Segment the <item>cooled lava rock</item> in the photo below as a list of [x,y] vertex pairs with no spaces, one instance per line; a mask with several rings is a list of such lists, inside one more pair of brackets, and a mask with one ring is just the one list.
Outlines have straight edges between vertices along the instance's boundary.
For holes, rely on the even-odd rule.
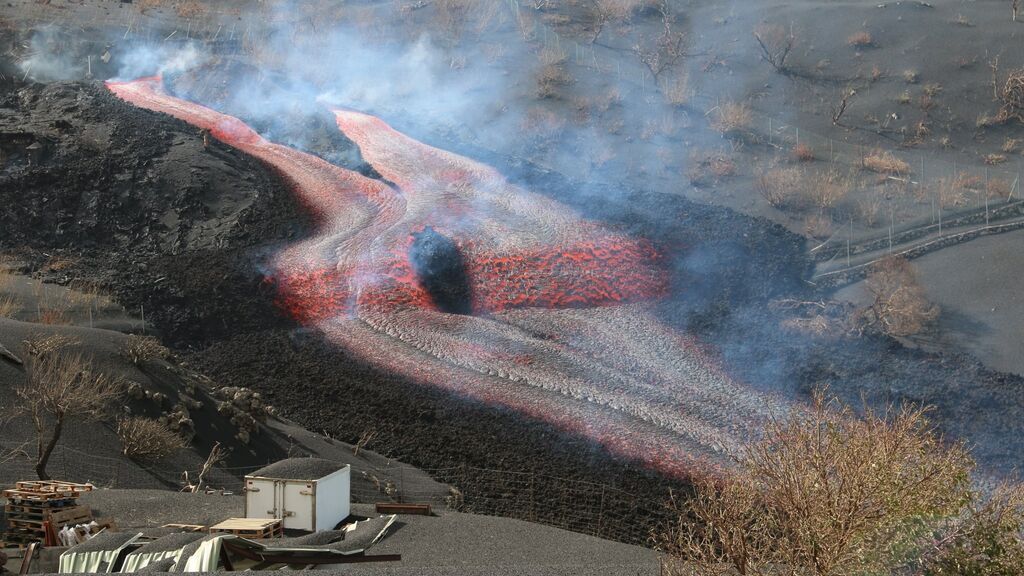
[[409,259],[422,286],[428,292],[437,308],[444,312],[456,314],[469,314],[471,310],[470,287],[465,262],[457,244],[449,238],[428,226],[421,232],[413,233],[413,242],[409,250]]

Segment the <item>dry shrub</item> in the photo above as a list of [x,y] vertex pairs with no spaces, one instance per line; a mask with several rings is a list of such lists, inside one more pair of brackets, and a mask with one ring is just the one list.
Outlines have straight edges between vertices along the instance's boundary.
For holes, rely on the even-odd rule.
[[597,108],[602,112],[606,112],[614,107],[621,106],[623,99],[621,93],[617,87],[611,87],[598,99]]
[[71,323],[71,321],[67,310],[60,308],[39,309],[37,321],[42,324],[49,325],[66,325]]
[[1013,189],[1013,183],[1005,179],[997,178],[991,178],[987,183],[985,191],[990,199],[1006,199],[1008,200]]
[[80,341],[71,337],[57,334],[46,336],[34,336],[25,342],[25,350],[28,355],[41,357],[80,344]]
[[692,498],[672,501],[679,518],[661,532],[658,544],[668,554],[662,573],[672,576],[720,576],[731,574],[754,576],[828,576],[858,574],[889,574],[903,563],[903,550],[917,543],[915,525],[960,512],[970,496],[970,473],[974,464],[963,444],[948,444],[938,437],[923,409],[906,407],[878,413],[870,410],[862,417],[817,393],[808,409],[795,409],[782,419],[769,421],[759,440],[748,445],[739,456],[738,469],[727,478],[697,480]]
[[995,153],[991,153],[983,156],[983,160],[984,164],[992,166],[1001,164],[1007,161],[1006,155],[1002,154]]
[[748,132],[753,120],[752,113],[748,105],[744,103],[730,102],[725,102],[716,107],[714,118],[712,122],[712,127],[716,130],[727,136],[741,135]]
[[806,144],[800,143],[795,146],[792,152],[795,159],[800,162],[810,162],[816,160],[816,155],[813,149]]
[[850,178],[840,173],[833,165],[826,170],[807,172],[797,167],[775,168],[765,171],[756,178],[755,185],[759,193],[773,206],[777,208],[806,209],[815,207],[820,212],[834,207],[848,195],[852,187],[852,182]]
[[571,83],[572,79],[566,70],[565,65],[567,57],[566,52],[553,46],[542,48],[539,54],[540,66],[535,78],[536,88],[536,94],[538,98],[552,98],[557,96],[560,88]]
[[693,97],[693,90],[690,88],[688,75],[684,72],[678,73],[664,77],[659,82],[661,92],[667,104],[677,107],[682,107],[687,105]]
[[120,351],[122,356],[136,365],[140,365],[155,360],[165,360],[170,357],[170,351],[160,343],[158,339],[148,336],[131,335],[121,344]]
[[848,45],[857,48],[871,47],[875,44],[872,36],[868,31],[860,31],[849,36],[847,40]]
[[780,324],[784,330],[817,338],[837,338],[845,336],[851,333],[851,312],[852,304],[833,301],[805,301],[789,299],[782,299],[769,302],[769,309],[776,311],[785,311],[785,317]]
[[834,329],[830,319],[823,315],[819,314],[806,318],[799,317],[793,318],[788,318],[782,321],[782,328],[790,332],[815,337],[821,337],[832,336],[834,333]]
[[134,6],[138,9],[140,13],[145,13],[149,10],[161,7],[163,4],[163,0],[134,0]]
[[999,95],[1003,105],[998,117],[1007,120],[1014,117],[1018,120],[1024,120],[1024,69],[1018,69],[1011,72],[1010,73]]
[[554,141],[561,137],[565,129],[566,120],[556,113],[541,106],[533,106],[527,110],[520,124],[523,134],[536,141],[545,142]]
[[798,197],[798,191],[802,186],[804,175],[800,169],[793,167],[787,168],[773,168],[759,174],[755,181],[755,186],[762,197],[772,206],[776,208],[782,208],[792,206],[794,199]]
[[918,278],[916,271],[907,259],[891,256],[879,261],[872,266],[865,281],[865,286],[872,299],[871,304],[861,312],[861,318],[865,328],[878,331],[891,336],[903,337],[919,334],[938,317],[939,308],[928,300]]
[[831,217],[823,211],[819,212],[813,213],[806,215],[803,222],[803,229],[805,234],[809,237],[819,239],[823,239],[832,235],[833,231],[833,223]]
[[111,296],[100,286],[96,283],[76,280],[71,282],[68,287],[70,291],[67,294],[67,299],[70,305],[88,309],[92,309],[99,310],[105,306],[110,306],[112,302]]
[[1002,152],[1008,154],[1012,154],[1017,152],[1018,147],[1021,141],[1018,139],[1007,137],[1004,142],[1001,148]]
[[922,561],[925,576],[963,575],[992,576],[1006,576],[1024,574],[1024,543],[1021,538],[1024,528],[1024,486],[1003,483],[986,496],[974,495],[965,513],[951,520],[929,543],[931,548]]
[[834,207],[848,195],[852,187],[852,182],[850,178],[842,174],[834,166],[830,166],[827,170],[813,174],[802,188],[803,192],[811,206],[821,209],[829,209]]
[[984,178],[979,175],[973,175],[961,170],[952,181],[953,186],[963,189],[972,190],[980,190],[984,188]]
[[908,163],[896,157],[892,152],[876,149],[867,154],[862,160],[862,166],[871,171],[882,174],[900,176],[910,174],[910,167]]
[[943,209],[963,206],[967,204],[967,196],[964,189],[957,185],[956,179],[943,178],[938,180],[936,187],[936,197],[940,208]]
[[119,419],[116,431],[122,447],[122,453],[129,458],[140,461],[151,462],[162,460],[175,454],[186,446],[185,440],[162,422],[144,417],[135,416]]
[[476,0],[436,0],[433,4],[434,24],[440,36],[451,46],[458,44],[462,37],[470,20],[471,13],[476,4]]
[[186,18],[191,18],[201,16],[207,12],[207,7],[203,3],[196,0],[186,0],[178,4],[175,9],[179,17]]
[[857,199],[856,206],[856,213],[860,221],[869,227],[874,227],[878,220],[883,202],[882,196],[877,193],[869,193]]
[[722,152],[695,152],[691,157],[690,167],[687,171],[687,176],[692,185],[699,187],[716,184],[736,174],[736,165],[732,158]]
[[653,4],[652,0],[595,0],[594,7],[599,17],[605,21],[618,22],[622,22],[628,20],[632,15]]
[[23,309],[15,297],[8,296],[0,298],[0,318],[12,318]]
[[591,121],[591,104],[589,99],[583,96],[577,96],[572,98],[573,119],[573,123],[581,126],[586,125]]

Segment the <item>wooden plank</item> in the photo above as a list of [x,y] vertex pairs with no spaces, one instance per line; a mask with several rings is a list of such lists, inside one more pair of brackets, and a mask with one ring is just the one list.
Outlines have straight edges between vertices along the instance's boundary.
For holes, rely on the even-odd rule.
[[162,527],[167,528],[171,528],[194,532],[204,532],[208,530],[207,526],[201,525],[172,523],[163,525]]
[[34,542],[29,544],[21,564],[19,572],[19,576],[26,576],[30,571],[39,543]]
[[375,504],[376,512],[388,514],[422,515],[431,516],[431,504],[415,504],[393,503],[379,502]]

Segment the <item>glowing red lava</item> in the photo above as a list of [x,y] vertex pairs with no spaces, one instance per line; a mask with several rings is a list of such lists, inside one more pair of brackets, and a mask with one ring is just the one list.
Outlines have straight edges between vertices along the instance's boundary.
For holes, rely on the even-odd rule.
[[[159,77],[108,83],[110,91],[140,107],[162,112],[209,131],[217,139],[255,157],[277,172],[316,218],[317,234],[282,251],[272,262],[272,279],[277,285],[283,308],[299,321],[320,328],[328,338],[360,358],[425,385],[514,410],[600,442],[611,452],[673,475],[689,474],[696,462],[733,452],[751,423],[771,409],[770,401],[731,381],[689,340],[661,324],[645,303],[667,291],[667,275],[657,251],[648,242],[629,237],[583,219],[559,203],[513,185],[492,168],[421,143],[395,131],[378,118],[347,110],[334,110],[339,129],[358,145],[365,159],[395,187],[333,165],[317,157],[267,141],[237,119],[164,93]],[[408,259],[414,235],[428,227],[454,240],[465,261],[472,316],[441,313]]]

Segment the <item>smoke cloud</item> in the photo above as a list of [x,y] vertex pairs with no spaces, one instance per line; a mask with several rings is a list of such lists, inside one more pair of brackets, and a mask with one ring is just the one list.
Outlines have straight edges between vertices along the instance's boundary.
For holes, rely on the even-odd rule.
[[36,29],[29,41],[28,55],[20,63],[21,70],[28,77],[41,82],[70,80],[80,77],[85,71],[82,66],[73,55],[71,49],[72,43],[64,31],[56,25],[47,25]]

